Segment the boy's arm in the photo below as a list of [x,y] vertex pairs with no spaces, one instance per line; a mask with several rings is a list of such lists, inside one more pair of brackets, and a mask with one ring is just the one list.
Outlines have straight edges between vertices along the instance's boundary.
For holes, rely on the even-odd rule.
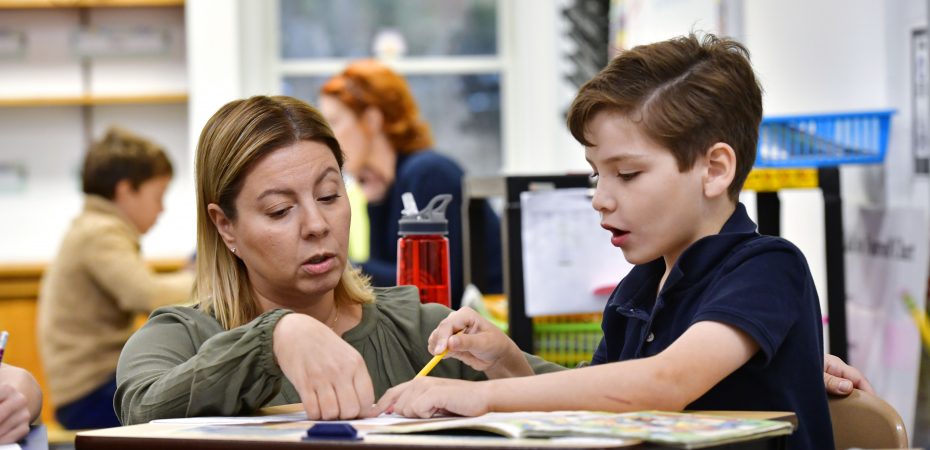
[[118,302],[120,307],[126,311],[147,312],[162,306],[176,304],[190,299],[193,286],[194,276],[192,272],[184,271],[167,274],[158,274],[145,263],[132,240],[117,232],[103,232],[89,238],[85,244],[84,266],[96,282]]
[[398,386],[388,391],[378,404],[380,408],[408,416],[427,417],[440,410],[463,415],[477,415],[492,411],[561,410],[582,410],[627,411],[648,409],[681,410],[748,361],[759,349],[758,344],[747,334],[732,326],[717,322],[706,321],[695,324],[663,352],[651,357],[517,379],[505,379],[474,383],[425,377]]
[[748,361],[760,348],[747,334],[732,326],[717,322],[699,322],[692,326],[664,351],[652,357],[614,363],[520,380],[503,380],[488,387],[490,411],[585,409],[589,410],[622,411],[649,409],[682,410]]

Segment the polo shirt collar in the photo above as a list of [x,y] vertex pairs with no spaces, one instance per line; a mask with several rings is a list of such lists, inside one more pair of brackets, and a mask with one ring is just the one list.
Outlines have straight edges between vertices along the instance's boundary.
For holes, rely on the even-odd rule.
[[[749,217],[743,204],[739,203],[719,233],[701,238],[686,249],[673,267],[663,288],[662,293],[685,288],[694,284],[710,273],[723,257],[738,243],[757,234],[756,225]],[[610,302],[621,314],[637,316],[644,314],[648,317],[649,312],[656,301],[656,289],[665,269],[665,260],[661,257],[648,263],[635,266],[611,296]]]

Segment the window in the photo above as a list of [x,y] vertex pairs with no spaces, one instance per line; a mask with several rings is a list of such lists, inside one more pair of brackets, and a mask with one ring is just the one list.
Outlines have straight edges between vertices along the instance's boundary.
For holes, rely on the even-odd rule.
[[319,87],[353,59],[387,56],[390,64],[407,78],[425,120],[430,124],[437,150],[454,158],[472,175],[498,174],[502,168],[501,107],[501,83],[504,67],[500,54],[501,6],[496,0],[279,0],[277,14],[278,34],[278,59],[274,75],[283,93],[317,104]]

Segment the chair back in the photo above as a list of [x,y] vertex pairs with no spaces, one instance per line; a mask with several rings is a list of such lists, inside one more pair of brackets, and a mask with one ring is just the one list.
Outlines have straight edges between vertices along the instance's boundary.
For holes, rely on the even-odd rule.
[[889,449],[894,448],[907,448],[909,444],[903,420],[892,406],[877,396],[856,389],[847,397],[830,396],[828,403],[831,415],[834,438],[836,449],[861,448]]

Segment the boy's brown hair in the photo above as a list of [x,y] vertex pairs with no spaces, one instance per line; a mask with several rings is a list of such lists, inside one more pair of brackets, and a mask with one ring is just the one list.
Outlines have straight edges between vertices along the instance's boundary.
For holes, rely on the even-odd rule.
[[639,124],[641,129],[650,139],[671,150],[681,171],[689,170],[699,156],[715,143],[722,142],[732,146],[736,154],[736,172],[728,191],[729,198],[735,201],[755,161],[759,128],[762,117],[762,91],[751,66],[747,49],[736,41],[707,34],[701,40],[694,34],[638,47],[620,53],[608,66],[581,87],[569,110],[567,122],[572,135],[585,146],[593,145],[585,138],[586,127],[597,113],[604,111],[620,112]]
[[134,189],[138,189],[143,182],[162,176],[173,177],[172,165],[164,149],[151,141],[118,127],[111,127],[102,138],[91,145],[85,157],[82,172],[82,189],[85,194],[98,195],[110,200],[114,200],[116,185],[123,180],[128,180]]

